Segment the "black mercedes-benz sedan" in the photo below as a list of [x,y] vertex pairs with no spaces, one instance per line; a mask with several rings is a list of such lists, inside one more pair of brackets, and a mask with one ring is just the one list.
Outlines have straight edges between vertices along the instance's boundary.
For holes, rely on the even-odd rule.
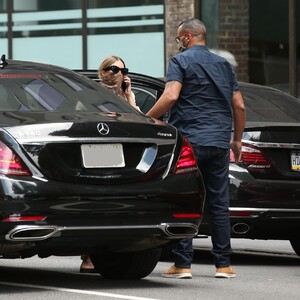
[[[240,82],[239,84],[246,106],[246,126],[243,137],[243,163],[235,164],[232,154],[230,165],[230,172],[228,181],[230,193],[230,208],[232,232],[232,238],[263,239],[272,239],[289,240],[296,253],[300,256],[300,112],[300,100],[293,97],[277,89],[263,86]],[[151,108],[164,89],[164,80],[138,74],[130,74],[137,97],[138,104],[145,113]],[[204,218],[200,225],[199,234],[210,235],[210,224],[208,214],[204,213]],[[91,71],[84,73],[97,81],[96,72]],[[168,120],[167,114],[163,119]]]
[[247,118],[246,127],[244,132],[242,154],[243,160],[242,164],[236,164],[232,158],[230,169],[229,184],[230,190],[230,206],[232,230],[232,237],[256,239],[276,239],[289,240],[295,252],[300,256],[300,113],[300,100],[276,89],[264,86],[239,83],[246,104]]
[[114,94],[87,77],[70,70],[55,66],[31,62],[7,60],[2,56],[0,68],[0,257],[5,258],[24,258],[33,256],[46,257],[53,255],[78,255],[89,252],[93,262],[101,276],[109,278],[141,278],[147,276],[155,267],[159,259],[161,249],[179,239],[196,236],[202,217],[205,191],[192,149],[187,140],[173,127],[164,122],[147,117]]

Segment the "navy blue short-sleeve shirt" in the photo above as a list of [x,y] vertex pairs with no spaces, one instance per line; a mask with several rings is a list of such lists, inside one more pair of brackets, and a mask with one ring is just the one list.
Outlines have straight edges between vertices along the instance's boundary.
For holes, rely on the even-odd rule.
[[188,139],[192,144],[204,146],[214,146],[222,148],[229,148],[232,125],[232,117],[231,102],[233,93],[238,90],[238,86],[235,74],[233,68],[228,61],[221,57],[212,53],[205,46],[195,45],[182,52],[171,59],[168,68],[167,81],[179,81],[183,86],[179,98],[171,109],[169,122],[180,130]]

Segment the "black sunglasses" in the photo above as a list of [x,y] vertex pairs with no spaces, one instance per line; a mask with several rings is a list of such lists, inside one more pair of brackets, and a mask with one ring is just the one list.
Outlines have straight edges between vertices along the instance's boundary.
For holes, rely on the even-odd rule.
[[123,75],[124,75],[128,74],[129,70],[128,68],[120,68],[117,66],[113,66],[115,65],[108,67],[104,69],[106,71],[110,70],[114,73],[117,74],[120,70]]

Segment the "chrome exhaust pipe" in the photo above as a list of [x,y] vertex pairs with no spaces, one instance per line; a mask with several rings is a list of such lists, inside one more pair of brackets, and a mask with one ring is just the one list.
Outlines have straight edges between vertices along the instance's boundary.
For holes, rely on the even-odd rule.
[[239,235],[243,235],[249,232],[250,228],[250,226],[246,223],[237,223],[232,226],[232,232],[234,232],[234,233]]
[[176,238],[185,237],[192,237],[196,236],[198,232],[198,228],[197,226],[192,224],[187,224],[184,223],[180,224],[163,224],[161,225],[161,229],[170,237]]
[[47,239],[51,237],[58,232],[58,227],[54,226],[50,226],[24,225],[20,225],[15,227],[6,234],[5,239],[11,241],[39,241]]

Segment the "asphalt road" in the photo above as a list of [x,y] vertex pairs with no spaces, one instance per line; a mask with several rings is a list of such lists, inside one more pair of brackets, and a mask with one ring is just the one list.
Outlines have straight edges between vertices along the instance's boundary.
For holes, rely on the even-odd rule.
[[160,261],[153,272],[146,279],[134,281],[105,280],[96,274],[79,274],[80,257],[51,257],[46,259],[34,258],[11,260],[0,260],[0,299],[11,300],[21,299],[26,300],[39,299],[51,300],[55,299],[64,300],[128,299],[137,300],[164,299],[164,300],[235,299],[251,300],[268,299],[276,300],[280,299],[300,299],[300,259],[295,254],[287,241],[262,241],[232,240],[234,253],[232,257],[233,264],[239,276],[233,279],[217,279],[213,277],[215,271],[210,253],[210,239],[200,239],[194,241],[195,255],[193,266],[193,279],[189,280],[167,279],[161,277],[161,273],[173,263],[169,261]]

